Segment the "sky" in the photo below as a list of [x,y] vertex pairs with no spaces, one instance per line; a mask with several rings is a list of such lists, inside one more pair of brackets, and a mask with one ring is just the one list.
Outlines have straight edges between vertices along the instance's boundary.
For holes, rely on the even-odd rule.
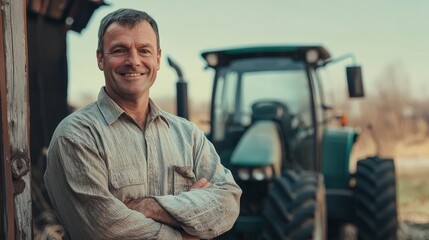
[[105,0],[109,5],[97,9],[84,30],[80,33],[69,31],[67,38],[68,44],[69,88],[69,102],[73,105],[79,105],[88,99],[95,99],[104,81],[103,75],[96,63],[97,30],[100,20],[108,13],[120,8],[134,8],[148,12],[157,22],[159,27],[162,52],[161,68],[151,92],[153,98],[175,97],[175,84],[177,77],[173,69],[167,65],[167,55],[175,60],[182,69],[185,78],[189,84],[189,96],[191,101],[201,102],[210,100],[213,71],[205,68],[205,63],[201,55],[203,51],[217,49],[248,46],[302,44],[315,44],[324,46],[335,57],[350,53],[354,54],[358,64],[362,66],[366,92],[373,92],[382,84],[390,84],[382,80],[390,66],[399,68],[404,80],[408,82],[411,95],[417,97],[429,97],[429,0],[362,0],[358,1],[340,0],[305,0],[301,1],[281,0],[250,1],[246,0],[192,0],[178,1],[156,0]]

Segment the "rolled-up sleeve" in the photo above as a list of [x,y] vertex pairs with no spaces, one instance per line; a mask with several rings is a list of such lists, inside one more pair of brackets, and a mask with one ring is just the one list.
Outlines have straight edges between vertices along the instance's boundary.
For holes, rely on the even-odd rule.
[[193,136],[194,171],[197,179],[206,178],[212,183],[211,188],[193,189],[181,193],[176,196],[169,195],[165,196],[156,196],[155,198],[161,206],[173,216],[187,233],[202,238],[213,238],[231,229],[239,214],[239,205],[242,192],[238,185],[236,184],[230,171],[223,167],[213,145],[207,140],[201,131],[195,131]]
[[108,177],[106,165],[95,148],[78,140],[62,136],[53,140],[49,148],[47,169],[45,175],[45,184],[53,206],[71,238],[83,240],[88,239],[181,239],[181,233],[168,226],[157,222],[138,212],[129,209],[109,192]]

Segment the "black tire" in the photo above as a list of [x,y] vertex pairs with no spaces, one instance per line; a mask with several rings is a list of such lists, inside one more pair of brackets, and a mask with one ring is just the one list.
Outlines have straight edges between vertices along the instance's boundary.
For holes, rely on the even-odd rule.
[[356,206],[355,210],[357,220],[356,225],[358,229],[358,240],[396,240],[398,223],[397,216],[397,205],[396,186],[395,167],[392,159],[382,159],[378,157],[372,157],[358,161],[356,175],[355,200]]
[[265,227],[262,235],[262,239],[272,240],[280,240],[285,239],[296,240],[319,239],[323,240],[326,239],[326,202],[325,189],[322,175],[317,173],[304,171],[299,172],[291,170],[284,172],[281,176],[275,179],[270,189],[263,213],[265,221]]

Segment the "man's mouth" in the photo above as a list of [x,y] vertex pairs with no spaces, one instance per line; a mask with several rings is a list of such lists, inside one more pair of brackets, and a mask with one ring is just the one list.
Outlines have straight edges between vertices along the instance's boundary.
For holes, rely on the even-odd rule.
[[122,75],[126,77],[134,77],[141,76],[144,74],[140,73],[123,73]]

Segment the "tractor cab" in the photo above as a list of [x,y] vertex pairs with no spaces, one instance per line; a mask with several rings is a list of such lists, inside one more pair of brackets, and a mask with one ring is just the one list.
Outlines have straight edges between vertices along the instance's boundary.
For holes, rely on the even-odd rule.
[[[321,46],[276,46],[274,47],[261,47],[245,48],[206,52],[202,54],[207,63],[208,67],[215,69],[215,78],[212,98],[211,117],[211,132],[209,137],[220,153],[225,165],[233,168],[237,167],[237,179],[250,178],[261,179],[277,173],[286,168],[320,171],[321,167],[320,158],[320,142],[323,125],[328,117],[325,108],[322,90],[318,76],[318,70],[331,60],[331,55]],[[362,84],[361,79],[350,79],[354,85]],[[356,95],[356,92],[350,93]]]

